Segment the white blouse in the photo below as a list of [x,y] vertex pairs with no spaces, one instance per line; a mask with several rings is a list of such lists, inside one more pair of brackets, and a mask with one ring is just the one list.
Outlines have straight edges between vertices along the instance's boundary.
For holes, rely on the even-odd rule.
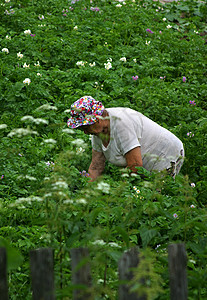
[[184,150],[182,142],[173,134],[169,131],[143,115],[143,114],[129,108],[115,107],[117,108],[108,108],[106,109],[109,114],[110,122],[110,141],[107,147],[104,146],[100,138],[96,136],[92,136],[92,148],[98,152],[102,152],[107,160],[114,165],[122,167],[126,167],[127,163],[126,164],[125,154],[136,147],[140,146],[143,164],[143,167],[148,170],[158,170],[160,171],[171,167],[171,162],[176,162],[181,155],[181,152],[184,156]]

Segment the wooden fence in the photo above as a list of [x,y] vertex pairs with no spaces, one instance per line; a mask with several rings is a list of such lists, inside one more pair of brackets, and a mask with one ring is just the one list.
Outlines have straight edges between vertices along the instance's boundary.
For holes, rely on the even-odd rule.
[[[54,251],[50,248],[42,248],[30,251],[30,265],[32,289],[32,300],[56,300],[55,293],[53,261]],[[168,248],[168,261],[169,269],[170,291],[170,300],[187,300],[187,274],[186,270],[187,262],[187,257],[184,244],[171,244]],[[92,286],[92,280],[89,261],[89,253],[87,248],[79,248],[70,250],[71,259],[72,283],[76,287],[85,287],[85,289],[77,289],[73,291],[73,300],[86,300],[93,299],[88,288]],[[118,268],[120,284],[118,292],[118,300],[147,300],[147,297],[143,295],[139,296],[135,293],[130,293],[129,285],[126,283],[133,279],[132,269],[138,266],[140,259],[137,248],[132,248],[125,252],[120,259],[118,263]],[[0,300],[9,300],[7,277],[7,257],[5,248],[0,248]],[[86,263],[80,263],[84,261]]]

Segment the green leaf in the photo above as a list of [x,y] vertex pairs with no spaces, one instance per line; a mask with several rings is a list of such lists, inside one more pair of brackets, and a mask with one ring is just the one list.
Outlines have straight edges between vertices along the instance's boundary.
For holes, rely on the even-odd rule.
[[119,226],[114,229],[118,232],[116,233],[118,233],[122,236],[123,240],[126,244],[127,247],[129,247],[129,238],[128,233],[121,227]]
[[144,227],[140,229],[140,234],[142,241],[143,247],[146,247],[149,243],[158,233],[159,232],[155,229],[149,229],[145,227]]
[[6,248],[7,258],[7,267],[8,271],[14,269],[18,268],[22,263],[23,261],[23,257],[20,252],[16,249],[13,248],[7,240],[2,237],[0,237],[0,247],[5,248]]
[[106,252],[108,256],[109,256],[117,263],[122,255],[123,254],[122,251],[107,250]]

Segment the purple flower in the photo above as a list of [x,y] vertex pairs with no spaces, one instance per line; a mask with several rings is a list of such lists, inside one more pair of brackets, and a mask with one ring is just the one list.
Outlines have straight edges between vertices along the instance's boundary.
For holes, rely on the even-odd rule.
[[164,80],[166,77],[165,75],[164,77],[160,77],[160,79]]
[[4,177],[4,175],[2,175],[1,178],[2,180]]
[[132,76],[132,79],[135,81],[139,78],[137,74],[136,76]]
[[35,34],[30,34],[31,37],[35,37]]
[[151,34],[155,33],[149,29],[146,29],[147,32]]
[[187,136],[192,137],[195,135],[191,132],[189,132],[188,131]]
[[91,7],[90,10],[95,11],[99,11],[99,8],[97,7]]
[[174,218],[178,218],[178,216],[176,213],[174,214],[173,215]]
[[67,16],[66,12],[65,14],[64,12],[63,16]]
[[185,82],[186,82],[186,77],[184,75],[182,81]]
[[197,105],[196,104],[194,100],[192,102],[190,99],[189,103],[193,105]]
[[80,173],[81,175],[85,177],[89,177],[89,173],[88,173],[84,170],[81,172]]
[[21,157],[23,156],[21,153],[17,154]]

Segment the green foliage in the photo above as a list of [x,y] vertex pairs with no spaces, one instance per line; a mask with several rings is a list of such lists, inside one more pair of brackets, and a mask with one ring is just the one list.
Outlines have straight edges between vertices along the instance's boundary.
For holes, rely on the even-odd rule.
[[[9,254],[9,265],[10,299],[31,299],[31,295],[28,254],[31,249],[42,247],[53,247],[55,251],[55,271],[58,300],[72,297],[73,286],[69,283],[71,279],[69,249],[85,245],[90,249],[92,271],[94,276],[92,293],[96,299],[116,299],[118,287],[117,262],[124,250],[139,245],[142,255],[146,258],[138,268],[143,268],[147,282],[147,290],[139,284],[139,289],[147,291],[149,299],[169,299],[169,286],[166,250],[169,243],[181,241],[185,242],[188,255],[188,273],[189,299],[205,299],[207,295],[206,284],[206,223],[207,161],[206,140],[207,125],[206,112],[206,6],[204,2],[190,0],[163,4],[152,0],[119,2],[98,0],[92,3],[88,1],[22,1],[4,2],[0,7],[1,20],[0,31],[0,100],[1,104],[0,127],[0,179],[1,245],[6,246]],[[100,99],[106,107],[123,106],[138,110],[172,132],[182,140],[185,148],[185,161],[180,174],[174,180],[164,173],[150,173],[140,168],[137,176],[132,176],[126,171],[107,163],[104,175],[94,183],[79,174],[90,165],[91,153],[90,138],[79,131],[68,130],[66,123],[71,103],[85,94]],[[134,291],[138,290],[139,272],[135,269],[135,282],[131,283]],[[107,70],[104,64],[110,61],[113,67]]]

